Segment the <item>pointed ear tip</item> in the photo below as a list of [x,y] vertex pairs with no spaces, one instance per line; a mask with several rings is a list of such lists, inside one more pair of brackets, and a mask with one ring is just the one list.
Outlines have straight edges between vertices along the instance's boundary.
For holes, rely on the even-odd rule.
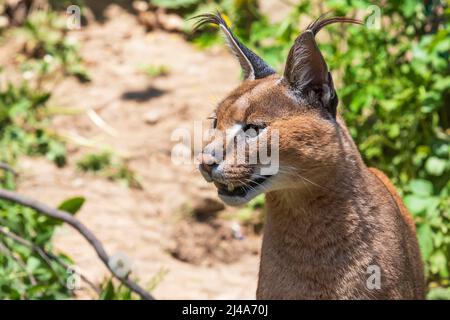
[[194,29],[197,29],[204,25],[208,23],[218,25],[226,24],[223,19],[219,12],[216,13],[218,14],[208,13],[200,14],[187,19],[188,21],[193,20],[197,20],[194,25]]
[[308,29],[304,31],[303,31],[301,35],[302,38],[305,39],[314,40],[315,43],[315,34],[313,30]]

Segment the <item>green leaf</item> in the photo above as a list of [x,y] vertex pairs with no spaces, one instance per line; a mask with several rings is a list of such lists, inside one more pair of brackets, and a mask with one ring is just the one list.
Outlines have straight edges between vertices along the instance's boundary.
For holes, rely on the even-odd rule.
[[438,274],[442,277],[444,278],[448,278],[449,274],[447,265],[449,264],[445,255],[442,251],[436,251],[430,258],[431,270],[434,274]]
[[262,194],[252,199],[248,204],[248,206],[253,209],[262,208],[264,206],[265,202],[265,198],[264,194]]
[[29,287],[27,290],[27,294],[30,296],[35,297],[41,294],[43,294],[48,290],[48,286],[46,285],[36,285]]
[[38,258],[32,256],[27,259],[27,269],[31,272],[33,272],[40,266],[41,262]]
[[433,186],[431,182],[423,179],[415,179],[417,180],[412,180],[409,185],[412,192],[413,193],[417,195],[424,196],[431,196],[433,193]]
[[427,161],[425,165],[425,168],[427,172],[431,175],[436,176],[441,176],[444,171],[446,167],[446,161],[442,159],[435,157],[430,157]]
[[115,296],[115,289],[113,284],[112,279],[109,279],[106,284],[103,285],[102,291],[99,297],[100,300],[113,300]]
[[388,134],[389,137],[391,138],[395,138],[399,136],[400,132],[400,126],[397,124],[392,124],[389,129]]
[[427,299],[432,300],[450,300],[450,288],[446,288],[438,287],[439,288],[434,288],[430,290],[427,296]]
[[58,210],[65,211],[69,213],[74,214],[78,212],[81,208],[85,202],[85,198],[83,197],[74,197],[66,200],[58,206]]
[[427,224],[423,224],[419,226],[418,231],[418,237],[419,245],[421,250],[422,256],[424,260],[428,260],[433,250],[432,231],[431,227]]
[[406,205],[410,212],[414,215],[419,215],[425,213],[428,207],[431,203],[431,198],[427,198],[419,196],[413,195],[406,195],[408,196],[404,197],[404,201]]

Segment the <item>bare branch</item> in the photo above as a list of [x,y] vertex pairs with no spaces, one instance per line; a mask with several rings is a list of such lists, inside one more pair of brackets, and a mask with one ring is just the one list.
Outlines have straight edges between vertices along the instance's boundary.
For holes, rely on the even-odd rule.
[[64,221],[78,231],[88,242],[94,249],[100,259],[112,274],[116,278],[122,283],[129,288],[143,299],[148,300],[154,300],[153,296],[133,281],[127,277],[123,277],[117,274],[117,272],[110,267],[108,263],[110,259],[102,244],[92,232],[77,219],[69,213],[56,209],[50,207],[37,201],[18,194],[14,192],[0,189],[0,199],[8,200],[34,209],[44,215],[53,218]]
[[16,176],[19,174],[9,165],[5,163],[1,162],[0,163],[0,169],[3,170],[4,170],[11,173]]

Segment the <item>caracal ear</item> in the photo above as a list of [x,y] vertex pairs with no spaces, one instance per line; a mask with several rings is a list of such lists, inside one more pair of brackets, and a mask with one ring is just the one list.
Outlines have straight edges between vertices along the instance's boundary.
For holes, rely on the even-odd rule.
[[194,29],[195,30],[207,23],[211,23],[219,26],[225,37],[227,43],[234,55],[237,57],[243,71],[244,79],[247,80],[261,79],[275,73],[275,72],[266,62],[240,42],[232,32],[223,18],[221,14],[218,11],[217,14],[204,14],[191,18],[200,20],[195,24]]
[[332,116],[336,118],[336,110],[338,101],[334,87],[332,78],[322,54],[319,49],[315,40],[315,35],[326,25],[339,22],[347,23],[362,24],[361,21],[349,18],[341,17],[336,17],[325,19],[319,19],[314,22],[302,33],[297,38],[288,56],[284,73],[284,77],[293,92],[298,95],[310,97],[313,92],[313,97],[325,108],[329,111]]

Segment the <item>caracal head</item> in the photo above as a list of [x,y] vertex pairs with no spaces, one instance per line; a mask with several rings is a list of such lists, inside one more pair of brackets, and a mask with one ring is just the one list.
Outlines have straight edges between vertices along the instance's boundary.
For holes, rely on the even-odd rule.
[[315,181],[326,178],[338,163],[343,151],[342,144],[342,123],[336,115],[338,100],[331,75],[314,38],[315,34],[324,26],[336,22],[360,23],[359,21],[342,17],[318,20],[311,24],[296,40],[287,58],[284,74],[279,75],[259,57],[242,44],[233,34],[220,15],[207,14],[200,16],[198,26],[208,23],[217,24],[224,33],[229,46],[240,62],[244,76],[244,80],[241,85],[227,96],[217,107],[212,118],[215,134],[199,155],[199,169],[206,181],[214,183],[218,190],[219,197],[228,205],[240,205],[246,203],[259,194],[289,188],[302,188]]

